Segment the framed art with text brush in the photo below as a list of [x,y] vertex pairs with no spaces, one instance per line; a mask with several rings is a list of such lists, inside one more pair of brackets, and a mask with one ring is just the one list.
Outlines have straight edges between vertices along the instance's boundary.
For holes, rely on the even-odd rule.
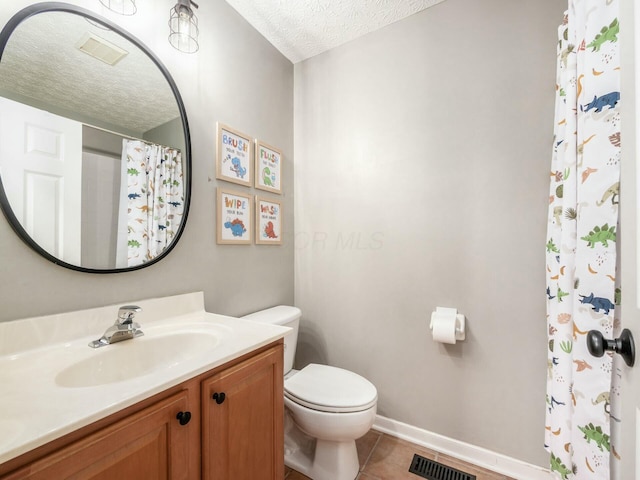
[[250,187],[252,184],[252,141],[250,136],[221,123],[217,123],[217,130],[216,173],[216,178],[229,182]]

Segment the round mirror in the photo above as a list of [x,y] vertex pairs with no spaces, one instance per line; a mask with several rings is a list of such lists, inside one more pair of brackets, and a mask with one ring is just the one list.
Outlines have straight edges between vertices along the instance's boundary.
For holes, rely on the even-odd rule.
[[91,273],[110,273],[139,269],[157,262],[174,247],[184,228],[189,206],[191,171],[189,130],[183,103],[174,81],[157,57],[138,40],[113,23],[79,7],[67,4],[46,2],[28,7],[17,13],[0,32],[0,206],[16,233],[30,246],[47,259],[68,268]]

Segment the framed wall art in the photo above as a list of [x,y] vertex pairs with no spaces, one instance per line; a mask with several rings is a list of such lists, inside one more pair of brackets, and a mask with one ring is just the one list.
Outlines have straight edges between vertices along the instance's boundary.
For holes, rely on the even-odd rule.
[[255,148],[255,188],[279,194],[282,192],[281,178],[282,166],[282,155],[279,150],[256,139]]
[[218,122],[217,127],[216,178],[230,182],[246,186],[252,186],[252,140],[249,136],[230,127]]
[[282,245],[282,214],[280,202],[274,200],[256,197],[256,244],[269,245]]
[[216,238],[217,244],[251,244],[252,240],[252,195],[231,191],[218,187],[217,192],[216,221]]

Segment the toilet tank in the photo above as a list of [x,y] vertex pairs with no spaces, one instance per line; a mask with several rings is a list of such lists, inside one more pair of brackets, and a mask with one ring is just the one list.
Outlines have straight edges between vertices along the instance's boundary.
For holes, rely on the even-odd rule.
[[301,310],[297,307],[281,305],[247,315],[241,318],[253,321],[279,325],[292,328],[292,331],[288,333],[284,336],[284,374],[286,375],[293,367],[297,343],[299,326],[299,322],[301,315]]

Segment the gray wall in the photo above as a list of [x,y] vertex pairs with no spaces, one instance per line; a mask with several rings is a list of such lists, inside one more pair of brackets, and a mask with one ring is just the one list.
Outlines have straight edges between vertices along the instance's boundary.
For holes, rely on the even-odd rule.
[[[313,361],[325,362],[361,373],[378,386],[380,415],[542,466],[549,464],[543,448],[546,365],[544,253],[550,156],[553,130],[556,30],[562,20],[563,4],[555,0],[448,0],[425,11],[295,66],[296,303],[303,311],[297,366]],[[468,318],[467,341],[449,346],[431,341],[428,318],[436,306],[455,307]]]
[[144,133],[143,138],[148,141],[175,148],[183,152],[185,151],[184,137],[182,127],[182,123],[179,117],[154,128]]
[[122,155],[123,145],[123,136],[118,134],[92,127],[85,124],[82,127],[82,146],[83,152],[89,151],[95,153],[108,155],[120,159]]
[[[136,299],[204,290],[208,311],[237,315],[281,303],[293,303],[293,246],[290,240],[293,218],[293,66],[223,0],[202,2],[197,12],[201,32],[199,52],[194,56],[177,52],[167,43],[169,3],[138,2],[138,14],[132,17],[124,17],[104,11],[97,0],[73,0],[69,2],[98,11],[123,26],[149,46],[164,62],[182,93],[190,125],[193,154],[193,183],[191,208],[185,232],[178,245],[166,259],[148,268],[130,273],[106,275],[87,274],[64,269],[43,259],[30,249],[16,236],[7,222],[0,216],[0,321],[86,308]],[[224,183],[215,180],[215,125],[218,120],[281,148],[285,162],[283,175],[284,193],[282,197],[285,231],[289,238],[284,246],[218,246],[215,242],[215,208],[216,186]],[[6,0],[0,3],[0,24],[4,25],[11,15],[32,2],[25,0]],[[237,190],[257,193],[252,189],[237,186]]]
[[120,210],[121,172],[121,157],[94,152],[84,150],[82,154],[82,194],[81,223],[81,265],[102,269],[111,269],[116,268],[118,228],[118,218]]

